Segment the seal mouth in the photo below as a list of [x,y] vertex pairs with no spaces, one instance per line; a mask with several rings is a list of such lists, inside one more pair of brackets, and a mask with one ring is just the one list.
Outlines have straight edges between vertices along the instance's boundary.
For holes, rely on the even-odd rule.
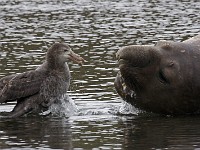
[[75,53],[72,51],[71,52],[69,55],[69,59],[75,62],[76,63],[78,63],[81,67],[85,61],[84,58],[83,58],[79,55]]
[[131,89],[127,86],[123,77],[122,76],[120,70],[117,75],[115,83],[115,87],[118,93],[125,101],[129,102],[130,99],[136,99],[136,94],[135,90]]

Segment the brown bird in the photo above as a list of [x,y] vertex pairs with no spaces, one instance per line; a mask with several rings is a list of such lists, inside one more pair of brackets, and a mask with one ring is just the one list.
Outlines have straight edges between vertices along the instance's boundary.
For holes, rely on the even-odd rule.
[[84,59],[78,55],[74,53],[68,45],[60,43],[55,43],[52,47],[48,49],[45,62],[41,65],[35,70],[29,71],[19,74],[14,74],[6,76],[0,79],[0,103],[4,103],[12,101],[17,101],[17,103],[13,110],[8,115],[3,117],[9,118],[13,118],[21,116],[29,112],[41,110],[46,109],[54,103],[58,102],[61,97],[66,93],[69,87],[70,83],[70,79],[71,77],[69,68],[66,62],[70,60],[82,65]]

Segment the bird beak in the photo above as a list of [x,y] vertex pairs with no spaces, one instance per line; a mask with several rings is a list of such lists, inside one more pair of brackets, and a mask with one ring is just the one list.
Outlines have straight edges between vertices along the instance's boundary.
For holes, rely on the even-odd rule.
[[70,56],[69,59],[77,63],[82,66],[85,61],[82,57],[75,53],[71,50],[69,56]]

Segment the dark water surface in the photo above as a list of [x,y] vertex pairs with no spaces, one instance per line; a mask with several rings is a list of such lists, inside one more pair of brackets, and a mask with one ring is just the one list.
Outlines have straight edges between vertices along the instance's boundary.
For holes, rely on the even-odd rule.
[[[154,44],[159,40],[168,40],[181,41],[200,33],[200,0],[195,0],[105,0],[15,0],[0,0],[0,77],[14,73],[18,73],[35,68],[43,62],[46,50],[56,41],[64,41],[70,45],[74,51],[84,57],[88,61],[81,67],[75,64],[69,63],[71,71],[73,77],[69,93],[70,97],[74,100],[79,110],[73,116],[68,109],[69,117],[55,116],[34,116],[22,117],[15,119],[0,119],[0,149],[48,149],[72,149],[76,150],[124,149],[136,150],[157,149],[178,149],[183,150],[200,149],[200,117],[196,116],[186,117],[164,117],[144,114],[132,115],[138,112],[133,108],[125,107],[115,90],[113,86],[113,82],[118,69],[115,54],[119,47],[135,44]],[[6,112],[11,111],[15,103],[0,104],[0,112]]]

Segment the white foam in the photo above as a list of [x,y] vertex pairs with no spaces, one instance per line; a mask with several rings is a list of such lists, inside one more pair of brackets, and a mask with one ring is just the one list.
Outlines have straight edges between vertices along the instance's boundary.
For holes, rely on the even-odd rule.
[[49,111],[54,115],[62,117],[69,117],[74,115],[78,113],[79,110],[78,109],[73,99],[71,98],[66,94],[60,99],[60,103],[55,103],[50,106]]
[[119,109],[119,114],[126,115],[137,115],[139,112],[139,110],[130,104],[124,101],[123,100],[122,105]]

